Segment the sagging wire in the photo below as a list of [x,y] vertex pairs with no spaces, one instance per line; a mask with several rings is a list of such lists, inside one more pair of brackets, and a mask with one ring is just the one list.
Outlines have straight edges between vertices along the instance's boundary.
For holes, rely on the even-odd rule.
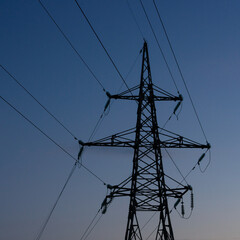
[[198,166],[199,164],[199,168],[202,173],[206,173],[205,172],[209,166],[211,162],[211,150],[209,149],[208,153],[209,151],[209,160],[205,168],[203,170],[201,167],[200,162],[199,162]]
[[[194,199],[193,190],[191,186],[189,185],[188,184],[190,191],[191,189],[190,202],[190,208],[191,210],[188,216],[186,218],[185,213],[185,208],[184,204],[183,197],[179,198],[178,199],[175,203],[173,207],[170,212],[171,213],[173,209],[175,209],[179,216],[184,219],[189,219],[191,216],[193,211],[194,205]],[[179,211],[177,208],[177,207],[180,203],[181,201],[181,214]]]
[[136,24],[139,31],[143,39],[145,39],[145,38],[139,24],[138,23],[138,22],[130,5],[129,0],[126,1],[131,14],[134,20],[135,24]]
[[[95,126],[94,127],[92,132],[89,138],[88,137],[88,142],[92,140],[94,137],[102,122],[104,118],[104,117],[108,115],[110,110],[110,104],[111,100],[109,96],[110,94],[107,92],[108,99],[104,107],[104,109],[99,118]],[[78,140],[79,145],[83,146],[85,144],[80,140]],[[81,147],[80,148],[81,150]]]
[[[186,183],[186,178],[194,171],[197,165],[198,165],[201,172],[204,173],[207,169],[209,166],[211,162],[211,152],[210,147],[211,147],[209,143],[208,142],[209,147],[199,158],[195,165],[193,167],[182,180],[180,183],[182,183],[184,180]],[[191,211],[188,217],[184,217],[184,208],[182,211],[182,216],[176,208],[179,203],[178,201],[173,205],[175,206],[171,209],[170,213],[171,213],[174,207],[176,211],[177,211],[180,216],[181,217],[185,219],[189,219],[191,217],[194,206],[193,192],[191,188]],[[202,171],[201,164],[202,161],[205,157],[207,152],[209,152],[209,160],[207,166]],[[182,209],[184,207],[183,205]]]
[[[73,168],[69,175],[69,176],[62,189],[48,217],[36,239],[38,240],[40,239],[55,208],[65,188],[77,166],[80,168],[83,167],[89,172],[100,180],[105,185],[107,184],[103,181],[101,179],[82,164],[82,156],[84,148],[82,145],[78,154],[78,158],[77,160],[64,149],[48,136],[32,122],[21,113],[14,107],[1,97],[2,100],[4,101],[9,105],[22,116],[36,128],[42,133],[46,136],[66,153],[76,160]],[[76,49],[72,44],[68,38],[55,21],[41,1],[39,0],[39,2],[48,15],[57,27],[67,41],[91,73],[95,79],[99,84],[102,87],[103,91],[107,93],[101,82],[96,77],[92,71],[83,59],[79,53]],[[109,109],[110,100],[108,99],[107,103],[104,109],[104,113],[105,114],[101,115],[100,120],[102,119],[103,115],[105,115],[106,114],[106,110]],[[80,141],[65,127],[51,114],[67,131],[77,140]],[[97,224],[95,224],[89,233],[85,238],[85,240],[95,226]],[[121,77],[124,82],[125,85],[127,86],[123,78]],[[94,136],[91,134],[90,139]],[[94,133],[96,129],[95,127],[93,133]],[[99,221],[101,217],[100,217],[97,222],[99,222]],[[106,203],[110,205],[110,202]],[[22,85],[18,83],[21,87]]]
[[38,240],[42,237],[44,231],[57,205],[65,189],[73,174],[78,164],[78,161],[76,161],[67,178],[57,198],[49,214],[44,222],[40,231],[35,239]]
[[[210,164],[211,160],[211,156],[210,145],[209,143],[209,149],[206,150],[199,158],[196,164],[194,165],[193,170],[194,170],[197,165],[198,165],[201,172],[204,173],[207,169]],[[205,157],[207,152],[209,152],[209,160],[207,165],[204,169],[203,171],[201,168],[201,163],[202,161]]]
[[200,127],[204,137],[207,143],[208,143],[207,137],[204,130],[198,114],[196,108],[194,104],[189,90],[185,79],[183,75],[182,71],[180,67],[180,65],[177,59],[175,52],[173,48],[170,40],[166,29],[162,19],[159,11],[155,2],[155,0],[153,0],[154,5],[157,12],[158,17],[163,29],[167,40],[173,56],[179,72],[183,83],[187,92],[189,98],[195,114]]
[[[80,240],[84,240],[88,238],[88,237],[94,229],[99,222],[103,215],[106,214],[107,209],[110,204],[111,203],[113,199],[113,196],[112,191],[109,195],[109,190],[111,191],[112,187],[112,186],[108,184],[107,187],[106,197],[104,199],[101,205],[101,206],[92,220],[84,232],[80,239]],[[94,224],[94,222],[99,214],[100,213],[101,213],[100,217],[98,219]],[[109,196],[111,197],[108,197]]]
[[[44,132],[35,124],[25,116],[17,109],[5,99],[1,96],[0,97],[0,98],[14,110],[28,122],[33,126],[41,133],[51,141],[63,151],[73,159],[75,160],[74,166],[73,167],[66,181],[53,206],[42,227],[36,238],[36,240],[39,240],[41,237],[52,215],[54,210],[56,207],[66,187],[76,168],[79,163],[79,159],[81,159],[83,149],[79,152],[78,159],[77,159],[67,151],[54,140],[50,137]],[[107,184],[99,177],[89,169],[86,167],[81,163],[80,167],[81,166],[82,167],[95,177],[105,185]]]
[[67,151],[60,145],[54,140],[50,137],[44,132],[35,124],[11,104],[4,98],[1,95],[0,97],[8,106],[9,106],[14,110],[28,122],[33,126],[41,133],[51,141],[63,151],[73,159],[75,160],[75,162],[59,194],[48,215],[41,228],[39,233],[37,235],[36,240],[40,240],[53,213],[63,193],[73,174],[77,166],[82,167],[90,173],[105,185],[107,185],[103,180],[90,170],[86,167],[80,162],[78,161],[81,159],[83,151],[83,145],[81,148],[78,155],[78,158],[76,158]]
[[[178,102],[174,109],[172,113],[169,117],[164,124],[162,128],[161,128],[159,133],[161,133],[164,129],[170,120],[171,120],[172,116],[174,116],[175,114],[177,121],[179,118],[179,114],[181,113],[182,109],[183,102],[183,98],[181,94],[179,94],[180,101]],[[177,112],[180,106],[180,110],[177,114]]]
[[[34,123],[22,113],[15,107],[9,102],[4,98],[1,95],[0,98],[1,99],[10,107],[16,112],[29,123],[43,135],[47,138],[59,148],[66,154],[76,162],[79,160],[75,157],[65,149],[52,138],[48,135]],[[96,178],[105,185],[107,184],[99,177],[88,168],[82,164],[82,167],[93,176]]]
[[148,220],[143,226],[141,229],[142,230],[146,227],[153,218],[157,213],[156,211]]
[[[89,137],[88,142],[93,138],[96,133],[98,126],[99,128],[100,123],[103,119],[103,115],[104,116],[108,114],[110,110],[109,107],[110,109],[109,103],[110,105],[110,100],[111,100],[109,92],[106,92],[106,94],[108,97],[108,99],[104,107],[104,109],[93,130]],[[84,142],[78,139],[79,147],[80,147],[78,155],[78,160],[81,159],[81,163],[79,164],[79,168],[81,167],[82,163],[82,158],[79,157],[82,155],[84,148]],[[106,112],[108,108],[108,113],[106,113]],[[106,185],[105,183],[104,185]]]
[[3,66],[0,63],[0,67],[15,81],[15,83],[19,85],[32,99],[46,111],[49,115],[65,129],[76,141],[77,139],[77,138],[72,131],[68,130],[70,129],[66,127],[54,114],[50,112],[50,110],[45,107],[29,90],[12,74]]
[[102,213],[94,225],[84,239],[84,240],[87,239],[94,229],[101,219],[103,215]]
[[158,226],[156,227],[155,228],[146,239],[147,240],[151,237],[153,233],[157,230]]
[[[111,189],[111,185],[107,184],[103,184],[107,187],[107,191],[106,196],[102,203],[100,208],[97,213],[92,220],[82,236],[80,240],[84,240],[88,238],[88,237],[95,227],[99,222],[102,217],[106,212],[108,207],[112,201],[114,197],[110,197],[109,201],[107,198],[109,189]],[[88,142],[92,140],[100,126],[104,119],[104,117],[108,115],[110,110],[111,105],[115,102],[111,101],[111,95],[110,93],[106,91],[106,96],[107,94],[108,99],[104,107],[103,111],[98,120],[88,140]],[[125,79],[127,79],[130,74],[135,66],[137,62],[142,51],[142,49],[141,49],[130,69],[126,75]],[[80,140],[78,141],[80,146],[79,154],[81,154],[83,151],[84,143]],[[93,226],[92,225],[100,212],[101,210],[101,215]],[[119,92],[122,87],[123,87],[124,83],[122,83],[119,89]],[[90,229],[91,225],[93,227]]]
[[[104,109],[99,118],[88,140],[88,143],[94,137],[104,119],[104,117],[108,115],[111,107],[114,102],[115,101],[110,101],[113,100],[109,97],[111,97],[111,94],[108,92],[106,92],[108,99],[104,107]],[[142,51],[142,47],[130,68],[125,77],[126,81],[127,80],[130,74],[134,68],[137,62]],[[118,90],[118,92],[120,91],[124,84],[125,83],[122,83]],[[108,111],[108,112],[105,111],[109,110]]]
[[106,90],[102,83],[97,77],[86,61],[84,59],[79,52],[74,46],[70,40],[57,23],[46,7],[41,1],[42,0],[38,0],[38,1],[43,9],[47,14],[52,21],[58,29],[62,35],[74,51],[85,66],[100,86],[105,93],[106,91]]
[[[90,223],[87,228],[84,232],[80,239],[81,240],[86,239],[92,231],[93,230],[92,228],[88,234],[88,230],[89,230],[91,226],[94,222],[101,210],[101,208],[99,208],[99,209],[94,217]],[[94,227],[96,226],[96,223],[98,223],[99,219],[95,224]],[[101,214],[100,218],[102,216]]]
[[98,35],[93,26],[90,22],[88,18],[83,10],[77,0],[74,0],[77,5],[78,8],[87,22],[93,33],[97,39],[103,49],[108,57],[113,66],[121,79],[128,90],[129,90],[130,94],[132,94],[127,83],[126,84],[126,80],[124,78],[116,65],[116,64],[106,48]]
[[[208,151],[210,152],[210,147],[211,147],[209,143],[208,144],[209,148],[201,155],[196,163],[192,168],[185,176],[180,183],[181,183],[186,180],[186,179],[195,169],[198,164],[200,166],[201,161],[203,160],[205,156]],[[207,165],[207,168],[204,169],[203,173],[205,172],[209,165],[210,165],[211,159],[209,159],[209,161]],[[211,154],[208,156],[211,157]]]
[[187,183],[186,179],[184,179],[184,177],[182,173],[176,163],[173,159],[169,152],[168,152],[166,148],[164,148],[164,149],[169,157],[176,168],[181,176],[184,180],[187,185],[189,186],[188,181]]
[[160,51],[166,66],[173,82],[177,92],[179,93],[179,90],[174,77],[169,65],[166,58],[164,53],[159,42],[155,32],[152,25],[145,8],[143,4],[142,0],[139,0],[140,3],[145,15],[150,27],[156,41],[159,49]]
[[81,166],[105,185],[107,184],[99,177],[89,169],[82,164],[82,161],[83,145],[80,149],[77,159],[66,150],[54,140],[49,136],[34,123],[28,118],[24,115],[15,107],[4,98],[1,95],[0,98],[1,99],[9,106],[15,111],[29,123],[34,127],[42,134],[46,137],[64,152],[68,155],[73,159],[75,160],[74,166],[73,167],[69,174],[67,179],[62,188],[51,210],[43,224],[41,228],[39,233],[37,235],[36,240],[40,240],[51,217],[61,197],[77,166],[80,168]]
[[182,200],[181,207],[181,214],[177,208],[175,209],[179,216],[180,217],[183,219],[187,220],[190,219],[191,215],[192,217],[193,210],[192,208],[188,216],[186,218],[185,216],[185,212],[184,203]]

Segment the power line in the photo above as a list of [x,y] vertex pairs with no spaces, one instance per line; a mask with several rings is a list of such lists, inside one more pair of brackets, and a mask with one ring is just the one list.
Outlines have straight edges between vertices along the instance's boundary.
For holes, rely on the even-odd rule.
[[172,80],[178,93],[179,93],[179,90],[177,86],[176,82],[174,78],[169,65],[167,61],[163,51],[158,40],[152,25],[147,13],[144,6],[142,2],[142,0],[139,0],[139,1],[141,5],[145,15],[150,26],[152,32],[157,43],[157,44],[162,56],[168,70]]
[[92,25],[84,12],[77,1],[78,0],[75,0],[75,2],[77,5],[79,9],[83,15],[88,24],[96,37],[102,47],[110,60],[118,74],[124,83],[127,88],[130,92],[131,94],[131,92],[126,82],[116,65],[114,61],[113,60],[105,47],[102,42],[98,35],[94,29]]
[[61,191],[58,196],[49,214],[44,222],[44,223],[39,233],[36,238],[36,240],[39,240],[41,238],[44,231],[53,213],[53,212],[57,205],[67,185],[75,170],[77,165],[78,161],[76,161],[67,178],[63,186]]
[[203,169],[202,169],[200,164],[199,167],[199,168],[202,173],[204,173],[207,169],[209,166],[211,162],[211,151],[209,148],[209,160],[205,168]]
[[203,134],[205,138],[206,142],[208,142],[207,139],[206,135],[201,122],[198,114],[194,104],[190,93],[188,88],[184,77],[182,72],[178,61],[176,55],[169,38],[164,24],[158,9],[156,4],[155,1],[156,0],[153,0],[154,5],[157,12],[158,17],[160,22],[162,26],[166,37],[172,53],[177,66],[179,72],[182,80],[186,89],[188,95],[192,106],[194,111]]
[[[98,215],[101,209],[101,207],[97,212],[96,214],[82,235],[80,240],[86,240],[90,234],[94,229],[102,217],[103,215],[102,213],[99,218],[91,229],[89,228],[91,227]],[[93,138],[96,133],[96,132],[103,120],[105,116],[105,113],[106,109],[104,109],[91,134],[88,140],[89,141]],[[141,50],[135,59],[128,72],[126,75],[125,79],[127,79],[129,75],[133,69],[136,64],[139,57],[141,53]],[[119,90],[121,89],[123,84],[122,83]],[[112,106],[112,101],[109,106],[109,108],[111,104]],[[147,223],[146,224],[147,226]],[[90,229],[90,232],[89,230]]]
[[200,169],[200,170],[203,174],[204,173],[210,164],[211,162],[211,150],[209,149],[205,152],[206,154],[209,150],[209,155],[210,153],[209,157],[209,161],[207,165],[203,171],[202,170],[200,167],[199,161],[196,162],[196,163],[191,169],[185,176],[182,180],[181,183],[184,181],[185,181],[185,180],[195,169],[198,164]]
[[37,98],[32,95],[32,93],[31,93],[14,77],[6,68],[1,65],[0,66],[16,83],[22,88],[22,89],[38,103],[48,114],[64,128],[71,136],[73,136],[74,139],[77,140],[77,137],[65,126],[64,126],[62,122],[61,122],[41,103],[40,102]]
[[56,22],[50,13],[45,6],[41,1],[42,0],[38,0],[40,4],[49,17],[56,26],[61,33],[65,39],[69,44],[74,51],[81,60],[85,66],[91,74],[101,87],[104,92],[106,92],[106,90],[100,80],[99,80],[91,69],[90,67],[83,58],[80,54],[79,52],[74,46],[71,42],[70,40],[60,27]]
[[[88,140],[88,142],[93,138],[97,131],[104,119],[104,118],[107,114],[105,113],[107,109],[104,108],[104,109],[97,122]],[[130,68],[125,77],[125,79],[127,79],[135,66],[138,60],[141,53],[141,52],[140,50],[139,54],[138,54]],[[123,82],[118,90],[118,93],[124,84]],[[109,109],[112,106],[113,102],[111,101],[109,105]]]
[[169,152],[165,147],[164,149],[171,160],[176,168],[183,179],[183,182],[184,180],[186,184],[189,185],[182,173],[177,165],[173,159]]
[[94,225],[90,230],[86,236],[83,240],[86,240],[91,233],[94,229],[101,219],[103,215],[102,213]]
[[[16,111],[26,120],[34,126],[38,130],[47,137],[55,144],[59,147],[66,153],[73,158],[74,158],[75,162],[75,163],[66,181],[63,186],[61,191],[58,196],[45,221],[40,230],[36,238],[36,240],[40,240],[55,209],[67,185],[75,170],[78,163],[79,163],[79,159],[76,159],[72,156],[64,149],[51,138],[47,135],[39,128],[32,122],[28,119],[14,107],[2,97],[1,97],[4,102],[6,103]],[[5,72],[20,86],[39,104],[52,116],[54,117],[34,96],[17,80],[14,76],[1,65],[0,65]],[[87,232],[93,223],[97,216],[100,210],[99,210],[97,214],[86,230],[81,239],[85,236],[84,240],[85,239],[86,239],[93,230],[102,217],[102,214],[100,217],[94,225],[90,230],[88,234],[86,235]],[[106,109],[105,108],[103,112],[100,117],[100,118],[97,123],[93,130],[92,134],[90,136],[88,141],[90,141],[93,137],[99,125],[100,120],[104,120],[102,118],[104,115]],[[130,69],[126,77],[127,78],[130,73],[135,65],[139,56],[139,53],[138,55]],[[86,170],[86,167],[81,163],[80,165],[84,167]],[[94,174],[95,177],[99,178]],[[106,185],[103,181],[104,185]]]
[[[29,119],[24,115],[16,108],[4,98],[1,95],[0,98],[9,106],[15,111],[29,123],[34,127],[42,134],[46,137],[59,148],[64,152],[76,162],[78,162],[78,159],[76,158],[66,150],[54,140],[49,136],[35,124]],[[82,167],[92,175],[105,185],[107,184],[99,177],[89,169],[85,166],[82,163]]]
[[87,233],[93,223],[97,217],[101,209],[101,207],[97,212],[92,220],[84,232],[80,239],[81,240],[86,239],[88,236],[92,231],[96,224],[99,220],[98,220],[88,234]]
[[[28,122],[33,126],[41,133],[57,146],[64,152],[73,159],[75,160],[75,161],[74,165],[69,174],[63,186],[61,191],[58,196],[45,221],[36,238],[36,240],[40,240],[45,229],[62,195],[76,168],[79,162],[79,159],[76,158],[72,155],[54,140],[49,136],[35,124],[29,119],[24,115],[16,108],[11,104],[4,98],[1,95],[0,98],[9,106],[14,110]],[[89,169],[85,166],[84,166],[82,162],[81,162],[80,166],[82,167],[92,175],[100,181],[105,185],[107,185],[104,181]],[[98,219],[98,220],[90,231],[87,236],[90,234],[93,229],[100,219]]]
[[91,226],[95,220],[101,209],[99,209],[94,217],[84,232],[80,240],[82,240],[88,231]]
[[141,229],[141,230],[145,228],[153,218],[157,213],[157,212],[153,213],[152,215],[148,220],[143,226]]
[[150,233],[146,239],[147,240],[151,237],[153,233],[157,230],[158,226],[154,228],[154,230]]
[[136,24],[139,31],[143,39],[144,39],[144,36],[142,31],[138,23],[133,11],[130,5],[129,0],[127,0],[127,4],[131,14],[134,20],[135,24]]

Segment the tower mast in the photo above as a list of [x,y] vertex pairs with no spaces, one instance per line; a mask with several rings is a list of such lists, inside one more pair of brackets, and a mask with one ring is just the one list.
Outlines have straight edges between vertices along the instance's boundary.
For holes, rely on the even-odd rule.
[[[142,239],[141,232],[137,218],[137,211],[160,211],[160,216],[157,233],[156,239],[174,239],[169,213],[168,204],[166,193],[166,189],[159,136],[159,129],[157,120],[153,88],[147,44],[145,41],[143,48],[142,62],[141,77],[139,91],[139,101],[138,105],[135,144],[133,162],[132,180],[130,196],[130,201],[127,228],[125,238],[126,240],[135,239]],[[145,146],[139,146],[143,142],[150,143]]]
[[[174,236],[170,216],[168,204],[168,198],[173,198],[180,200],[187,191],[191,190],[191,186],[185,186],[172,178],[165,175],[163,166],[161,148],[193,148],[210,149],[210,144],[201,144],[169,131],[159,128],[157,120],[155,102],[158,101],[182,101],[181,95],[175,96],[156,86],[152,82],[147,43],[144,42],[142,53],[142,63],[140,85],[139,85],[117,95],[112,95],[108,94],[109,98],[127,100],[132,100],[136,101],[138,105],[137,114],[137,120],[136,127],[124,131],[96,141],[81,144],[85,146],[129,147],[134,149],[132,175],[119,184],[112,186],[108,186],[111,191],[106,197],[102,204],[102,211],[105,212],[112,199],[116,197],[130,196],[128,218],[125,236],[125,240],[143,240],[141,229],[138,218],[140,212],[159,212],[159,219],[156,227],[155,240],[174,240]],[[167,177],[176,183],[179,187],[172,188],[167,185],[165,180]],[[135,139],[130,138],[135,134]]]

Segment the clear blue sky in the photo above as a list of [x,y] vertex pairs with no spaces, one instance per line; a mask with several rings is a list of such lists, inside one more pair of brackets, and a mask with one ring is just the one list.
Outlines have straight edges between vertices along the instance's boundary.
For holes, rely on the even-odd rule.
[[[156,0],[207,136],[212,146],[212,163],[203,175],[197,167],[187,179],[194,189],[195,206],[192,216],[189,220],[182,220],[176,212],[171,213],[176,240],[240,240],[240,212],[239,203],[240,195],[238,190],[240,162],[239,134],[240,110],[239,106],[240,72],[240,2],[236,0],[168,1]],[[49,18],[37,1],[10,1],[0,1],[0,27],[1,31],[0,44],[0,64],[10,71],[26,88],[79,138],[87,141],[107,101],[106,95]],[[35,239],[60,190],[72,167],[74,161],[36,130],[1,100],[0,134],[0,239],[9,240],[30,240]],[[126,76],[136,57],[138,61],[126,80],[130,87],[139,83],[140,76],[141,57],[137,57],[143,45],[143,39],[130,12],[126,1],[113,1],[81,0],[80,3],[122,74]],[[79,239],[101,204],[106,194],[106,187],[82,168],[76,170],[50,220],[42,239],[49,240]],[[122,84],[121,80],[81,14],[74,1],[54,1],[42,1],[66,34],[93,70],[104,86],[111,93],[116,93]],[[4,71],[0,69],[1,96],[5,98],[72,154],[77,157],[79,147],[77,142],[19,87]],[[184,97],[183,108],[178,120],[173,117],[167,128],[190,138],[206,143],[199,127],[157,17],[152,1],[142,0],[145,6],[174,75],[181,93]],[[84,152],[83,163],[108,183],[117,184],[131,173],[132,152],[128,150],[90,148]],[[176,90],[170,78],[138,0],[129,0],[131,6],[143,34],[148,43],[153,82],[159,86],[175,94]],[[98,240],[123,239],[126,225],[129,199],[115,199],[89,238]],[[117,101],[111,107],[96,135],[95,139],[135,126],[136,110],[135,104]],[[201,153],[197,151],[170,151],[184,175],[188,172],[197,161]],[[159,125],[163,124],[174,108],[174,104],[165,103],[157,105]],[[164,154],[164,167],[180,181],[181,178],[168,158]],[[153,229],[155,225],[152,221],[148,230]],[[202,164],[207,164],[207,157]],[[186,206],[187,214],[190,209]]]

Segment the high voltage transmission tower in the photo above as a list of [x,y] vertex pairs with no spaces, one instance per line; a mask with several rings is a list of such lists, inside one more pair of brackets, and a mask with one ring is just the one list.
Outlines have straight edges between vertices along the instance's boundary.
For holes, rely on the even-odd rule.
[[[190,185],[186,186],[164,173],[161,149],[172,148],[191,148],[210,149],[210,144],[201,144],[159,127],[157,121],[155,101],[182,101],[182,95],[175,96],[156,86],[152,82],[147,43],[145,41],[142,52],[142,63],[140,85],[132,88],[117,95],[112,95],[108,94],[109,98],[115,99],[132,100],[138,102],[137,119],[136,128],[132,128],[124,131],[96,141],[84,143],[80,142],[83,146],[127,147],[134,149],[132,175],[119,184],[112,186],[108,185],[110,192],[106,197],[102,204],[102,212],[105,212],[112,199],[118,197],[129,196],[130,200],[127,224],[125,236],[125,240],[143,240],[142,227],[139,222],[138,217],[141,212],[158,212],[160,220],[156,223],[155,240],[174,240],[174,236],[170,216],[170,212],[168,202],[168,198],[175,198],[179,203],[185,193],[192,190]],[[172,181],[179,186],[172,188],[166,183],[166,178]]]

